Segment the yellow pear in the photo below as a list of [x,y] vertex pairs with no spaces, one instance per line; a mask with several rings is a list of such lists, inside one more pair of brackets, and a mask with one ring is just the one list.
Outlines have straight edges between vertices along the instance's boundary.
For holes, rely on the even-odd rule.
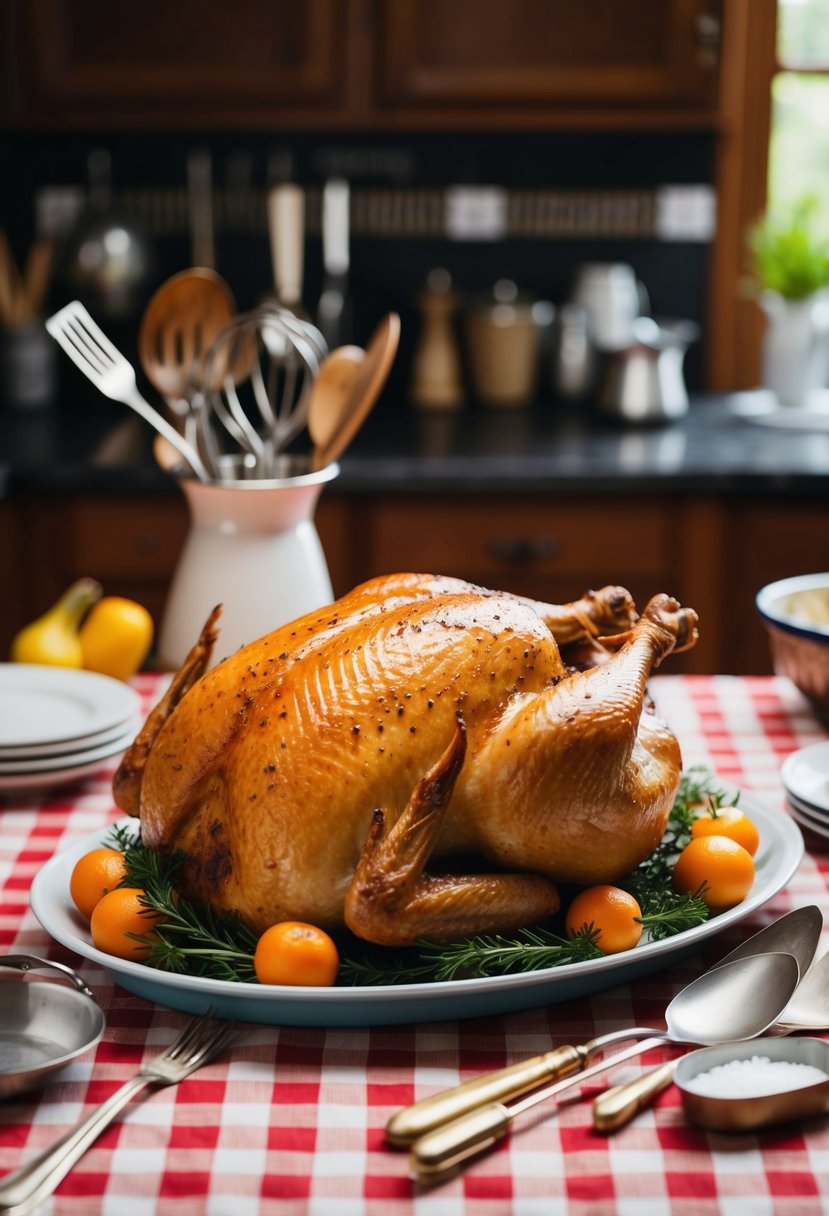
[[83,658],[79,634],[80,625],[90,606],[98,600],[102,593],[102,587],[95,579],[82,578],[71,585],[54,606],[43,615],[19,631],[12,641],[11,650],[11,661],[23,663],[54,665],[68,667],[81,667]]

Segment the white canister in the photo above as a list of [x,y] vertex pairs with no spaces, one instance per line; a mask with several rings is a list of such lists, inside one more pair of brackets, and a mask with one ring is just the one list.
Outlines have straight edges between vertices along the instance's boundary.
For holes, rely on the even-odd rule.
[[601,351],[623,350],[631,341],[633,336],[632,325],[637,317],[648,311],[649,305],[645,288],[637,279],[633,267],[625,263],[586,263],[577,272],[571,300],[584,307],[588,314],[593,343]]

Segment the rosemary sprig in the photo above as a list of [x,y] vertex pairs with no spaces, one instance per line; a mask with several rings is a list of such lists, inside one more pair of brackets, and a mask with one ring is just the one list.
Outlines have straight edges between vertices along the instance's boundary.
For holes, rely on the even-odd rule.
[[727,797],[726,792],[718,786],[714,777],[702,766],[693,766],[682,775],[672,810],[662,839],[653,852],[619,885],[635,896],[644,914],[650,912],[652,900],[656,898],[663,899],[672,893],[671,874],[676,857],[691,840],[691,829],[700,804],[718,807]]
[[511,938],[498,935],[480,935],[447,945],[423,943],[420,947],[421,956],[433,963],[435,979],[440,980],[531,971],[603,957],[596,944],[597,932],[591,928],[579,932],[571,939],[563,938],[547,929],[537,927],[519,931]]
[[709,911],[699,891],[692,894],[682,894],[672,891],[650,891],[645,902],[647,908],[639,919],[645,929],[649,931],[652,940],[657,941],[698,926],[709,918]]
[[354,985],[374,985],[474,978],[537,970],[603,957],[596,944],[597,932],[589,928],[567,940],[545,928],[519,930],[512,938],[499,935],[478,935],[450,943],[419,942],[410,950],[409,961],[398,956],[390,966],[382,956],[372,953],[358,958],[346,957],[341,964],[339,981]]
[[255,981],[253,955],[257,938],[237,914],[218,914],[206,903],[196,903],[185,898],[176,889],[175,878],[182,861],[181,854],[166,858],[148,848],[124,826],[116,824],[112,831],[116,841],[115,847],[124,851],[127,874],[123,884],[144,890],[142,903],[149,909],[162,915],[163,919],[153,926],[152,933],[132,936],[150,946],[147,964],[168,971],[240,982]]
[[663,838],[652,853],[619,885],[636,898],[642,912],[641,921],[653,940],[660,940],[704,923],[709,918],[709,911],[703,900],[701,890],[687,896],[673,891],[671,876],[676,858],[691,839],[691,829],[700,805],[716,809],[725,801],[732,801],[705,767],[697,764],[683,773]]

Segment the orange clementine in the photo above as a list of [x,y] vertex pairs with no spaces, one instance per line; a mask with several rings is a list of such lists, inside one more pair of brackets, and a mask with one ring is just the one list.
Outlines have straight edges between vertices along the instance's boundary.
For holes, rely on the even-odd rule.
[[714,814],[705,814],[694,821],[691,830],[692,839],[712,835],[726,836],[741,845],[754,857],[759,846],[759,833],[753,821],[740,809],[734,806],[719,807]]
[[141,901],[144,891],[138,888],[121,887],[108,892],[96,905],[91,916],[90,927],[93,944],[100,950],[116,957],[134,961],[143,961],[150,954],[150,945],[136,941],[127,935],[131,933],[154,937],[153,928],[162,917],[148,909]]
[[123,853],[115,849],[100,847],[85,854],[77,861],[71,874],[69,888],[71,898],[80,912],[89,920],[96,905],[102,897],[117,886],[126,876],[126,867]]
[[630,949],[638,943],[642,933],[642,926],[637,919],[642,916],[640,906],[634,897],[622,889],[609,885],[598,885],[581,891],[573,900],[566,913],[565,922],[568,937],[572,938],[585,926],[598,930],[597,945],[603,954],[610,954]]
[[673,869],[672,879],[674,888],[681,893],[694,893],[704,886],[700,894],[710,910],[721,911],[740,903],[750,891],[754,877],[754,864],[750,853],[740,844],[726,836],[704,835],[691,840],[681,853]]
[[259,938],[254,954],[254,969],[259,983],[318,986],[331,986],[335,981],[339,965],[338,951],[331,937],[318,927],[301,922],[289,921],[270,926]]

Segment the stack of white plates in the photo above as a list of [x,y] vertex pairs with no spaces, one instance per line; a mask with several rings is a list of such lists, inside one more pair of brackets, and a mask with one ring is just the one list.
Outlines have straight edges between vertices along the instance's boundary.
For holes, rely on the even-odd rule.
[[793,817],[804,826],[829,839],[829,741],[807,746],[788,756],[781,767],[781,775]]
[[139,726],[140,698],[130,686],[106,676],[81,670],[49,666],[10,663],[0,665],[0,792],[49,787],[92,774],[103,762],[122,753],[133,740]]

